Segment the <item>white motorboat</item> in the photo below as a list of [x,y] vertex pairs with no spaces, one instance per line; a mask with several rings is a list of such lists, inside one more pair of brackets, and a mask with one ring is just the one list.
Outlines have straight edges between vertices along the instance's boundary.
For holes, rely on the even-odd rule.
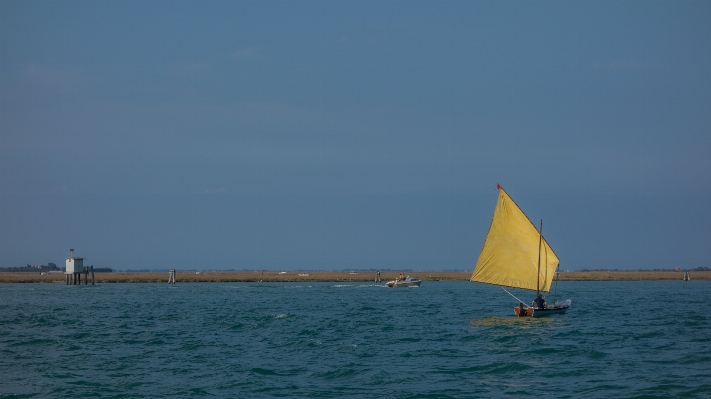
[[399,287],[419,287],[422,281],[416,278],[409,276],[406,276],[404,280],[395,280],[387,282],[386,285],[388,287],[398,288]]

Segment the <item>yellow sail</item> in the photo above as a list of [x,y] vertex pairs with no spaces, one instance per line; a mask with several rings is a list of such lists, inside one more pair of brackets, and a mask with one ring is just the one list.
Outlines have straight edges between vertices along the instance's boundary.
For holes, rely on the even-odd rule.
[[[559,260],[545,239],[541,239],[539,232],[533,224],[502,188],[500,193],[491,224],[483,247],[472,276],[471,281],[532,290],[536,290],[539,283],[541,291],[548,292],[558,264]],[[540,252],[540,275],[538,274],[539,254]]]

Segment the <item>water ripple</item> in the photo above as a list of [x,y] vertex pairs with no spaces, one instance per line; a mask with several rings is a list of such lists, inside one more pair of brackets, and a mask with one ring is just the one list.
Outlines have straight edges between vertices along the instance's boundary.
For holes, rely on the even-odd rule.
[[[512,318],[513,304],[499,288],[465,282],[425,282],[419,290],[395,290],[372,284],[350,283],[279,284],[275,283],[168,284],[106,284],[93,287],[67,287],[60,284],[5,284],[0,291],[0,397],[52,397],[167,398],[191,396],[243,397],[302,397],[425,398],[520,397],[600,398],[613,397],[708,397],[711,390],[711,318],[704,310],[711,297],[711,282],[569,282],[559,284],[558,295],[575,299],[569,314],[541,319]],[[651,292],[668,303],[662,308],[644,312]]]

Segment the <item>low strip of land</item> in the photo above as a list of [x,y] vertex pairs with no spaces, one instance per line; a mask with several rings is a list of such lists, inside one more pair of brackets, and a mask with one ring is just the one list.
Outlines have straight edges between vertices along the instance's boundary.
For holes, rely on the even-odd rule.
[[[373,282],[375,278],[375,272],[361,272],[357,273],[339,272],[300,272],[296,271],[283,273],[274,271],[217,271],[211,272],[177,271],[176,276],[176,283],[187,282]],[[561,281],[602,281],[667,280],[683,280],[684,271],[591,271],[589,272],[561,272],[557,278]],[[95,273],[95,283],[152,283],[159,282],[168,283],[168,272],[114,272],[112,273]],[[51,273],[43,276],[38,273],[0,273],[0,283],[65,283],[65,275],[61,273]],[[470,280],[471,272],[424,272],[406,272],[424,281],[437,281],[441,280],[458,281]],[[711,271],[690,271],[691,280],[711,280]],[[396,272],[381,272],[381,281],[386,282],[394,279],[400,274]],[[81,284],[85,283],[83,274]],[[89,275],[89,284],[92,276]]]

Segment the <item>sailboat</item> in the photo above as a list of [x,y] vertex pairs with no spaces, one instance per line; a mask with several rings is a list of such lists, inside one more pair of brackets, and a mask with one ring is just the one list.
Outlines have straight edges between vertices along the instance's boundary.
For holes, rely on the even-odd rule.
[[499,196],[491,223],[483,247],[472,275],[471,281],[501,286],[508,293],[520,302],[514,310],[515,315],[521,317],[536,317],[565,312],[571,304],[571,299],[540,307],[529,306],[509,292],[503,287],[510,287],[537,291],[537,296],[542,292],[548,292],[560,261],[542,234],[542,220],[539,230],[529,219],[501,186],[497,185]]

